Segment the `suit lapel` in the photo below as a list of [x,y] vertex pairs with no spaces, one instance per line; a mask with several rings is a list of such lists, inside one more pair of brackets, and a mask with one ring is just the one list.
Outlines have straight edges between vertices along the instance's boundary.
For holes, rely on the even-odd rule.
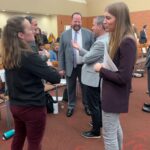
[[81,29],[82,39],[82,46],[84,49],[85,41],[85,36],[84,38],[85,34],[83,29]]
[[[68,42],[70,42],[69,46],[68,44],[69,48],[68,46],[69,50],[69,53],[71,57],[73,57],[73,48],[71,43],[72,37],[72,29],[69,29],[67,36],[68,35],[67,39],[68,37]],[[72,59],[73,59],[74,58],[72,58]]]
[[72,37],[72,29],[69,29],[68,39],[70,40],[71,43]]

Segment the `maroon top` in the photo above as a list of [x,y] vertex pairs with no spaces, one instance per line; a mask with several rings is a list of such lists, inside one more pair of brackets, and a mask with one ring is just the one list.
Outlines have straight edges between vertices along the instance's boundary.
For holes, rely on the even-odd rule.
[[131,86],[132,72],[133,70],[136,57],[136,43],[131,38],[127,38],[123,40],[118,49],[113,61],[117,67],[118,69],[118,71],[117,72],[113,72],[108,70],[104,68],[101,69],[100,73],[103,78],[102,93],[102,108],[105,112],[114,113],[123,113],[128,112],[129,98],[130,90]]

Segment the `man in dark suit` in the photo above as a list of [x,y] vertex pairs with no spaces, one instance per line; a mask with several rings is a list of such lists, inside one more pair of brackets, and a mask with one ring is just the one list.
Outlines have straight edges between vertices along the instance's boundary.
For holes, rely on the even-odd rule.
[[68,109],[66,114],[67,116],[68,117],[73,116],[72,115],[74,111],[76,100],[76,87],[77,77],[79,81],[81,86],[82,94],[83,104],[85,108],[85,112],[89,115],[90,115],[90,111],[89,110],[85,93],[85,87],[81,82],[81,69],[83,64],[82,59],[82,58],[79,54],[78,50],[74,49],[72,46],[71,41],[74,40],[82,47],[88,50],[89,50],[94,41],[94,38],[92,32],[88,30],[81,27],[82,25],[82,17],[80,13],[76,12],[72,14],[72,18],[71,29],[68,30],[62,33],[60,40],[59,56],[58,61],[59,59],[59,64],[60,74],[62,75],[66,75],[67,84],[68,96]]

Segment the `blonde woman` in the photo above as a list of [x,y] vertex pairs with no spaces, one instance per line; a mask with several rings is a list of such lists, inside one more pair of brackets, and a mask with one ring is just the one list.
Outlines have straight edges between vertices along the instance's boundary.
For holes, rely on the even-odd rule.
[[119,119],[120,113],[128,113],[129,97],[131,84],[132,74],[133,69],[136,58],[136,42],[132,28],[131,22],[130,21],[129,12],[128,8],[125,3],[121,2],[115,3],[110,5],[106,7],[104,15],[105,15],[104,24],[106,31],[110,33],[110,40],[109,47],[108,51],[111,58],[118,70],[118,71],[114,72],[104,67],[103,64],[98,63],[94,65],[95,71],[99,72],[103,79],[102,90],[102,103],[103,133],[105,150],[122,150],[123,146],[122,147],[123,141],[123,134]]

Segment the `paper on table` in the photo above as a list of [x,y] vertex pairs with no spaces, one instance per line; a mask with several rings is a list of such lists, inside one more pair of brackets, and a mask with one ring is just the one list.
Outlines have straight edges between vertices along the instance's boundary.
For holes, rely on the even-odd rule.
[[118,71],[117,67],[116,66],[108,54],[107,50],[105,50],[104,53],[104,59],[103,64],[104,68],[105,68],[114,72]]

